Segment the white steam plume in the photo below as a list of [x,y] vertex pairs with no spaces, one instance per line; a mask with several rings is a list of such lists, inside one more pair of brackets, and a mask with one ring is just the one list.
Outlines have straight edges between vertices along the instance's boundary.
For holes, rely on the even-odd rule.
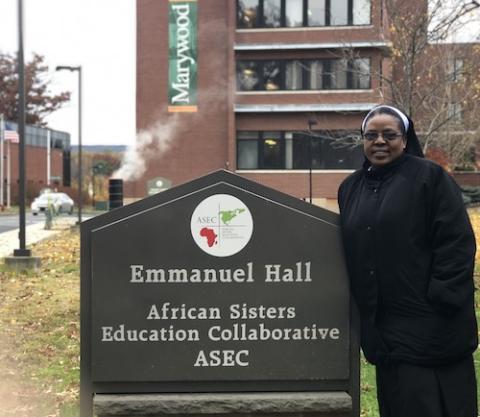
[[142,176],[146,169],[146,163],[150,157],[154,156],[157,158],[162,155],[170,149],[174,137],[174,133],[179,125],[179,114],[174,114],[166,120],[159,120],[153,126],[148,129],[140,131],[137,135],[135,144],[127,149],[122,161],[120,168],[112,174],[112,178],[121,179],[125,181],[132,181],[136,180]]

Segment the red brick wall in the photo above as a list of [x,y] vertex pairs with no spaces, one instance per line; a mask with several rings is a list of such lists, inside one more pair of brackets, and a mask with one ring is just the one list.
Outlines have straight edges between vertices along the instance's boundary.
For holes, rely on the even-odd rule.
[[[308,199],[309,195],[309,171],[294,172],[283,172],[275,173],[242,173],[241,175],[249,179],[299,198],[302,199]],[[340,184],[350,173],[346,171],[326,173],[316,173],[315,170],[312,174],[312,193],[314,198],[320,196],[323,198],[333,199],[337,199],[337,191]]]
[[[169,179],[174,186],[210,172],[227,167],[234,171],[236,167],[236,130],[306,130],[310,114],[305,113],[271,114],[234,114],[234,104],[295,104],[380,102],[379,83],[372,79],[372,91],[290,94],[237,94],[235,59],[259,56],[256,52],[234,52],[234,44],[284,42],[303,43],[371,41],[388,41],[381,19],[380,0],[372,0],[372,26],[341,29],[328,28],[301,30],[259,31],[236,31],[236,0],[202,0],[198,2],[198,113],[167,113],[168,97],[168,0],[137,0],[137,130],[148,129],[160,121],[164,132],[172,125],[176,126],[168,136],[170,142],[166,150],[160,150],[151,145],[146,153],[146,172],[136,181],[124,181],[124,196],[129,197],[146,197],[146,180],[159,176]],[[264,173],[240,174],[299,197],[305,197],[308,180],[305,173],[292,172],[271,174]],[[328,114],[316,114],[321,129],[358,129],[362,118],[360,113]],[[335,198],[338,185],[346,174],[332,173],[314,173],[314,197]],[[323,50],[269,52],[273,56],[280,58],[332,56],[330,52]],[[382,66],[381,50],[377,49],[361,49],[360,55],[372,57],[372,68]]]
[[167,113],[168,97],[168,1],[144,0],[137,2],[137,130],[148,129],[160,122],[160,129],[165,131],[173,124],[174,128],[168,138],[170,142],[168,149],[164,152],[152,145],[146,153],[146,172],[137,182],[125,184],[125,193],[133,197],[146,196],[146,181],[157,176],[168,178],[175,185],[224,167],[228,160],[229,114],[232,110],[229,104],[229,69],[232,44],[228,42],[230,30],[227,21],[233,1],[203,0],[198,3],[198,68],[197,91],[198,113]]
[[[47,149],[41,147],[25,146],[25,168],[27,201],[29,201],[38,194],[39,190],[47,186]],[[11,172],[11,200],[12,204],[17,204],[18,198],[18,183],[19,179],[18,160],[18,144],[10,144]],[[51,154],[51,175],[56,176],[63,177],[63,151],[56,149],[52,149]],[[7,168],[7,163],[5,162],[4,170],[5,190],[5,194],[4,201],[6,201],[6,190]],[[8,144],[5,144],[4,150],[5,156],[7,156]]]
[[480,187],[480,172],[454,172],[452,175],[456,181],[460,186],[471,186]]

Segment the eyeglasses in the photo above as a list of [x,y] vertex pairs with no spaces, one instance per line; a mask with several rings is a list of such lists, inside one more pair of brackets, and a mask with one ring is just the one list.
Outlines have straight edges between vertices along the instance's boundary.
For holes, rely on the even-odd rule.
[[392,141],[399,137],[403,136],[401,133],[389,131],[385,131],[381,132],[366,132],[363,134],[363,138],[368,141],[373,141],[377,139],[381,135],[384,140]]

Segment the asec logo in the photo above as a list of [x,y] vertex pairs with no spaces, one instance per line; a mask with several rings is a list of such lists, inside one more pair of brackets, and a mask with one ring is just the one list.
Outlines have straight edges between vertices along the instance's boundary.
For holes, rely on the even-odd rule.
[[253,220],[249,209],[241,200],[231,195],[225,194],[217,194],[209,197],[202,201],[195,209],[191,218],[191,231],[193,239],[202,250],[211,255],[219,257],[224,257],[234,255],[243,249],[248,243],[251,237],[253,230]]

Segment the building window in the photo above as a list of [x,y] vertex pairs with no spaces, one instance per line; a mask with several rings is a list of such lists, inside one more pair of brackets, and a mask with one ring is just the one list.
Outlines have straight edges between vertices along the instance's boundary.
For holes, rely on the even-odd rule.
[[290,90],[300,90],[304,89],[303,80],[304,65],[298,59],[293,61],[287,61],[285,64],[285,89]]
[[344,26],[348,25],[349,21],[349,10],[348,6],[349,0],[335,0],[330,2],[330,25],[335,26]]
[[338,59],[314,60],[277,60],[237,61],[237,91],[253,91],[257,90],[264,91],[292,90],[359,89],[369,89],[371,81],[370,73],[371,63],[369,58],[361,58],[352,60]]
[[355,0],[353,3],[353,11],[352,13],[353,25],[370,25],[371,7],[371,0]]
[[238,18],[237,27],[243,29],[258,28],[303,27],[369,25],[371,21],[371,0],[237,0],[237,14]]
[[461,81],[462,81],[463,77],[463,63],[464,65],[463,59],[459,59],[455,58],[453,59],[449,59],[447,63],[448,67],[448,71],[449,79],[454,82]]
[[310,89],[315,90],[320,90],[324,89],[324,80],[327,76],[324,69],[323,61],[317,60],[309,62],[309,85]]
[[282,0],[263,0],[263,26],[269,28],[277,28],[282,26],[281,17],[281,6]]
[[347,89],[348,87],[347,83],[348,61],[343,59],[341,60],[333,60],[329,61],[330,67],[330,72],[329,70],[330,78],[330,89]]
[[281,132],[261,132],[260,151],[260,168],[265,169],[281,169],[285,168],[284,159],[284,145]]
[[453,102],[448,105],[448,109],[447,114],[448,120],[454,123],[461,123],[463,120],[463,112],[462,108],[461,103],[457,102]]
[[257,61],[237,61],[237,89],[243,91],[249,91],[256,90],[260,88],[260,70],[261,62]]
[[305,133],[295,133],[293,136],[293,169],[309,169],[311,164],[312,169],[320,169],[324,170],[335,169],[356,169],[360,167],[364,158],[361,145],[355,146],[352,132],[342,131],[315,131],[312,136]]
[[326,0],[319,0],[317,1],[312,0],[308,1],[307,14],[307,26],[315,27],[316,26],[326,26],[326,9],[325,4]]
[[238,169],[256,169],[258,166],[258,132],[239,131],[237,134],[237,165]]
[[302,27],[304,21],[303,0],[286,0],[285,22],[285,26],[290,27]]
[[263,90],[272,91],[281,89],[282,79],[281,81],[282,72],[281,65],[280,61],[263,61]]
[[239,28],[251,28],[258,27],[259,23],[258,21],[259,11],[259,6],[260,0],[238,0],[237,14],[238,18],[237,24]]
[[349,75],[350,79],[349,83],[352,89],[370,89],[370,59],[366,58],[362,59],[357,59],[350,61],[349,66],[350,64]]
[[356,169],[360,167],[364,159],[362,147],[356,139],[358,135],[354,132],[338,130],[334,131],[316,131],[311,135],[305,132],[267,132],[237,131],[237,169],[267,169],[271,170],[282,169],[302,170],[309,169],[311,164],[312,169]]

